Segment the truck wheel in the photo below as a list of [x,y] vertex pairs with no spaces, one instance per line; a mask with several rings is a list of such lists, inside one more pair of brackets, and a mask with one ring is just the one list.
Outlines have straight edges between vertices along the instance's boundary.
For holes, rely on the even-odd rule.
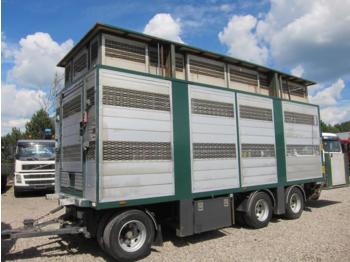
[[248,205],[248,209],[244,216],[246,224],[250,227],[253,228],[257,229],[261,228],[266,227],[271,219],[272,215],[272,203],[270,198],[266,193],[262,192],[259,192],[253,196]]
[[294,187],[289,193],[286,206],[286,212],[284,216],[285,218],[290,219],[296,219],[300,217],[303,211],[304,207],[304,200],[303,195],[300,189]]
[[149,255],[155,232],[153,223],[147,214],[139,210],[128,210],[116,216],[109,221],[105,228],[103,236],[104,247],[107,253],[118,261],[133,261]]

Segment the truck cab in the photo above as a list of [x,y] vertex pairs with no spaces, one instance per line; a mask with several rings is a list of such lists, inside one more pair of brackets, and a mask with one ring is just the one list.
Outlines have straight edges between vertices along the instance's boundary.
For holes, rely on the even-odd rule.
[[323,147],[323,155],[325,166],[325,171],[327,184],[326,187],[331,187],[344,185],[348,183],[348,177],[346,165],[345,160],[345,155],[343,151],[339,137],[335,134],[331,133],[322,133]]
[[55,174],[55,140],[19,140],[16,147],[15,162],[14,194],[16,196],[25,191],[48,190],[54,190]]

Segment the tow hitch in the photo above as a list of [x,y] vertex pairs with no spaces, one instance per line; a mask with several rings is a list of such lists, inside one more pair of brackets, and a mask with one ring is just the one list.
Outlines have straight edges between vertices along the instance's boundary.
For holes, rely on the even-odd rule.
[[5,230],[1,232],[1,239],[6,240],[22,238],[37,237],[53,235],[76,234],[84,234],[85,237],[90,238],[90,235],[86,228],[78,222],[72,222],[65,219],[65,215],[62,215],[56,218],[50,219],[45,221],[41,221],[45,218],[63,209],[63,206],[59,206],[49,212],[43,216],[36,219],[25,219],[23,222],[23,227],[14,229]]

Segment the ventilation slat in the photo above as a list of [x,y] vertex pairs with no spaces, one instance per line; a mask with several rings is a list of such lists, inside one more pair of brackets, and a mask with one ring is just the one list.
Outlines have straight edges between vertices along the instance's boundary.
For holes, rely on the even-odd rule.
[[74,65],[74,75],[83,71],[87,66],[87,54],[85,53],[83,54],[82,54],[79,58],[75,60]]
[[171,149],[171,143],[165,142],[140,142],[118,141],[103,141],[103,161],[112,161],[135,160],[172,160]]
[[191,59],[190,62],[190,71],[191,73],[203,75],[216,78],[224,79],[225,77],[224,70],[224,66],[221,66],[204,62],[202,62]]
[[288,123],[298,124],[313,125],[317,125],[315,119],[316,118],[312,115],[300,113],[292,112],[285,111],[284,114],[285,122]]
[[232,158],[236,158],[236,148],[234,143],[230,144],[216,143],[193,143],[193,158],[196,159],[213,159]]
[[195,114],[211,115],[216,116],[230,117],[232,118],[234,117],[233,104],[221,102],[216,102],[207,100],[197,99],[191,99],[191,105],[192,113]]
[[105,55],[111,57],[123,59],[132,61],[140,63],[145,63],[145,47],[142,47],[130,44],[120,42],[108,39],[106,39],[105,42]]
[[76,162],[81,161],[81,145],[79,144],[75,144],[77,145],[72,145],[66,146],[62,148],[63,150],[63,157],[62,155],[63,162]]
[[267,121],[272,121],[272,110],[270,109],[254,107],[244,105],[240,105],[240,116],[241,118],[258,120]]
[[63,105],[63,118],[65,118],[74,114],[81,112],[81,99],[80,95],[79,95]]
[[256,73],[246,71],[242,71],[237,69],[232,69],[231,67],[230,72],[230,80],[234,82],[237,82],[246,84],[254,86],[257,86],[257,73],[255,72]]
[[320,147],[316,145],[287,145],[287,156],[291,156],[306,155],[320,155]]
[[176,55],[175,61],[175,65],[176,71],[181,72],[183,72],[184,68],[184,59],[182,55]]
[[169,95],[159,94],[141,91],[127,89],[115,87],[105,86],[103,88],[103,104],[116,106],[127,107],[139,108],[155,110],[166,111],[170,111],[170,102]]
[[241,154],[243,158],[251,158],[270,157],[275,157],[275,148],[273,144],[242,144],[241,147]]

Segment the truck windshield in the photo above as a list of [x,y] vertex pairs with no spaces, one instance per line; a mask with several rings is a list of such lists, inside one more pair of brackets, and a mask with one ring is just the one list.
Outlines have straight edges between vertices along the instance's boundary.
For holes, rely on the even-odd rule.
[[325,140],[324,142],[323,140],[323,145],[325,153],[326,152],[342,152],[340,142],[336,140]]
[[18,143],[16,151],[16,159],[21,160],[51,160],[55,159],[55,142],[20,142],[22,143]]

